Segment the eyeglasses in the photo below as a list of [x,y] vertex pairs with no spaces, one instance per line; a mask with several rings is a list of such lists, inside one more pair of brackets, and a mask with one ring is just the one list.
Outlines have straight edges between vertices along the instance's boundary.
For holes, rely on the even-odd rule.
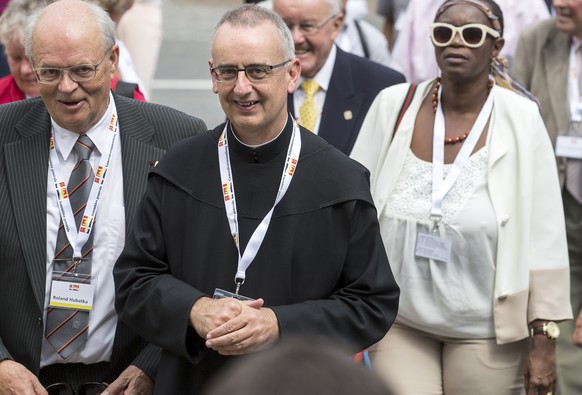
[[293,59],[289,59],[283,62],[273,65],[260,65],[262,64],[249,65],[240,69],[233,66],[223,66],[211,67],[210,70],[216,81],[219,82],[228,83],[236,81],[239,72],[244,71],[248,80],[255,83],[260,82],[272,74],[273,70],[283,66]]
[[430,27],[431,40],[436,47],[445,47],[450,45],[457,33],[464,45],[470,48],[478,48],[482,46],[487,35],[488,34],[495,38],[500,37],[500,33],[492,28],[482,24],[468,24],[458,27],[452,25],[447,23],[433,23]]
[[59,82],[62,78],[65,72],[73,82],[86,82],[95,79],[97,69],[109,53],[109,49],[102,58],[95,64],[83,64],[72,66],[67,68],[47,67],[33,68],[38,82],[42,84],[53,84]]
[[68,383],[57,383],[49,385],[46,389],[49,395],[98,395],[105,391],[107,387],[107,383],[92,382],[88,382],[83,384],[75,391],[72,386]]
[[294,27],[297,26],[301,33],[307,36],[316,34],[322,27],[332,20],[337,17],[338,14],[333,14],[325,20],[318,24],[306,22],[302,22],[297,24],[286,23],[290,31],[293,31]]

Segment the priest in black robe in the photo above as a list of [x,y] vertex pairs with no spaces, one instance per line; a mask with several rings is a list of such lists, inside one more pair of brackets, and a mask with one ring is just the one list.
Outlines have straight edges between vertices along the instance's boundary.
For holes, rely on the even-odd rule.
[[[225,124],[174,146],[151,172],[146,193],[125,248],[114,269],[117,293],[116,307],[121,319],[146,339],[163,348],[154,390],[157,394],[200,394],[209,378],[229,361],[302,335],[324,336],[357,352],[380,340],[394,322],[398,306],[399,288],[395,283],[380,235],[376,212],[369,190],[369,175],[366,169],[299,125],[287,112],[287,94],[294,91],[300,77],[300,61],[295,56],[292,37],[284,22],[270,10],[248,4],[224,15],[211,38],[212,58],[210,65],[214,89],[228,118]],[[240,266],[250,254],[248,267]]]

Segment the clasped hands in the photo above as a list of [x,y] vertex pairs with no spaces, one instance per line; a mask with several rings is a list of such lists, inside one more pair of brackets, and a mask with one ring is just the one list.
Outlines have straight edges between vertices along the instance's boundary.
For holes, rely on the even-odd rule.
[[279,332],[277,318],[271,309],[262,307],[264,303],[263,298],[252,301],[242,301],[232,298],[213,299],[206,297],[202,297],[195,302],[190,312],[190,323],[200,337],[206,340],[205,345],[223,355],[241,355],[261,350],[267,348],[279,338]]

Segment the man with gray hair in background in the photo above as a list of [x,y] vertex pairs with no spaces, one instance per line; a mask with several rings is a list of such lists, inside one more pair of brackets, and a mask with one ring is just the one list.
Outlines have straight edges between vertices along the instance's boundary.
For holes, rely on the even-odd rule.
[[315,133],[349,156],[360,129],[367,111],[378,93],[384,88],[405,81],[402,74],[372,61],[343,51],[335,43],[343,25],[342,0],[273,0],[273,10],[280,15],[291,31],[295,48],[295,54],[301,63],[301,76],[298,83],[299,89],[289,95],[289,108],[303,126]]

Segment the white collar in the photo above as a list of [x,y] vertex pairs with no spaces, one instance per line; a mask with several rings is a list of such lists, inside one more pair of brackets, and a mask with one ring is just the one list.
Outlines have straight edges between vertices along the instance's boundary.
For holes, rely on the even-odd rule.
[[[317,82],[321,90],[326,91],[328,90],[335,63],[337,53],[337,49],[335,44],[333,44],[328,57],[322,68],[318,72],[313,79]],[[306,78],[300,76],[299,87]]]

